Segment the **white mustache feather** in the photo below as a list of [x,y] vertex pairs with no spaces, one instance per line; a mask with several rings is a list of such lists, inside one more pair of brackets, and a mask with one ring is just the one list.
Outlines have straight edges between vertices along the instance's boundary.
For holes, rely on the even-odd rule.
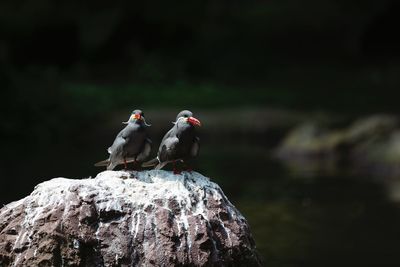
[[[142,117],[145,127],[146,126],[150,127],[151,125],[152,124],[148,124],[145,119],[146,118]],[[125,122],[122,122],[122,124],[129,124],[129,120]]]

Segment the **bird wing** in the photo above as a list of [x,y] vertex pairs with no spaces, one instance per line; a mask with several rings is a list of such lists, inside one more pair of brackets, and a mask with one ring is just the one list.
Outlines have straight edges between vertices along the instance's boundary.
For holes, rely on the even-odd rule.
[[171,137],[176,135],[175,132],[174,127],[170,129],[164,136],[160,144],[160,150],[163,144],[164,144],[165,140]]
[[137,161],[142,162],[149,156],[151,151],[151,147],[152,141],[148,138],[146,138],[143,148],[141,152],[136,158]]
[[163,168],[167,163],[168,165],[168,162],[163,162],[158,164],[156,165],[158,166],[154,166],[156,167],[153,169],[158,170],[159,170]]
[[122,153],[123,146],[126,144],[127,140],[121,137],[119,137],[117,136],[113,143],[111,147],[108,148],[108,153],[109,151],[110,156],[120,153]]
[[127,127],[126,127],[120,131],[117,135],[113,143],[107,150],[109,154],[116,154],[114,153],[118,151],[116,150],[121,150],[120,152],[122,152],[122,147],[129,141],[129,136]]
[[159,156],[158,154],[158,156],[160,161],[163,162],[172,160],[176,160],[176,146],[179,142],[179,139],[175,136],[171,136],[173,137],[166,138],[162,143],[160,146]]
[[153,159],[143,163],[141,166],[144,167],[152,167],[160,163],[159,162],[159,161],[157,157]]
[[193,143],[192,148],[191,146],[190,154],[192,157],[196,157],[198,155],[200,148],[200,144],[199,140],[200,141],[199,137],[195,137]]
[[100,161],[94,164],[94,166],[99,167],[104,166],[108,166],[110,161],[109,159],[105,159],[107,160]]

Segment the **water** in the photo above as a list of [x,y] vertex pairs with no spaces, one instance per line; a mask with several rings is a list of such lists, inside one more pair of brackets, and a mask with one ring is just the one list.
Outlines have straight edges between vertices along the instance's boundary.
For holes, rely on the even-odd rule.
[[238,151],[233,144],[215,144],[218,148],[209,147],[203,151],[206,156],[200,158],[200,164],[207,167],[211,176],[220,184],[230,199],[240,210],[249,222],[259,250],[267,266],[400,266],[400,257],[397,248],[400,237],[400,206],[388,198],[388,186],[369,177],[340,175],[340,171],[335,171],[333,175],[326,173],[294,172],[286,169],[283,164],[271,157],[272,151],[265,145],[258,143],[241,143]]
[[[280,162],[272,157],[271,143],[265,141],[265,136],[232,135],[227,137],[203,135],[202,139],[201,154],[195,164],[195,169],[219,184],[233,204],[239,209],[248,220],[260,254],[264,260],[266,266],[400,266],[400,254],[397,247],[400,239],[400,206],[390,199],[390,185],[379,180],[357,175],[341,174],[340,170],[332,173],[316,173],[289,170]],[[94,139],[89,136],[75,136],[67,142],[57,142],[48,146],[32,144],[22,158],[18,158],[18,151],[10,154],[8,160],[3,160],[3,175],[1,193],[3,204],[23,197],[30,193],[37,183],[58,176],[77,178],[92,176],[101,171],[91,165],[106,156],[104,141],[112,139],[112,131]],[[15,151],[10,148],[6,146],[6,151]]]

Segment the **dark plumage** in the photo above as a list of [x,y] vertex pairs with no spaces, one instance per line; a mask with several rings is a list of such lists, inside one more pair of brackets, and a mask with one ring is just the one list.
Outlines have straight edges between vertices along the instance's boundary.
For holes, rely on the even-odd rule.
[[151,126],[146,123],[144,116],[144,113],[140,110],[134,110],[131,115],[128,121],[123,123],[127,124],[127,126],[119,132],[112,145],[107,150],[110,155],[108,159],[99,162],[94,165],[97,166],[107,166],[107,169],[110,170],[114,169],[118,165],[124,163],[126,168],[127,162],[142,162],[149,156],[151,149],[151,141],[147,135],[146,127]]
[[159,147],[158,153],[156,158],[143,164],[144,167],[147,167],[156,165],[155,169],[160,169],[170,162],[183,161],[197,156],[199,152],[199,139],[196,135],[195,126],[199,126],[201,125],[199,120],[193,117],[192,111],[184,110],[177,115],[174,125],[164,136]]

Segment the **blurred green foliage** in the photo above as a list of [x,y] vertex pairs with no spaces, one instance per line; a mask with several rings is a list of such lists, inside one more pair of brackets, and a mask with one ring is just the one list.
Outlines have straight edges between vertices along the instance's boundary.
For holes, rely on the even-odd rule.
[[[138,98],[140,106],[175,106],[184,103],[188,106],[214,108],[232,105],[239,106],[280,106],[301,109],[325,109],[349,112],[366,112],[379,110],[398,111],[398,106],[391,93],[398,88],[399,53],[391,30],[400,25],[395,12],[400,7],[395,0],[373,1],[316,0],[298,1],[193,1],[185,3],[178,1],[167,2],[157,0],[141,2],[119,1],[104,3],[89,1],[82,3],[67,1],[32,0],[18,1],[5,0],[0,2],[0,79],[9,99],[16,99],[17,103],[3,103],[30,109],[46,109],[48,105],[67,106],[77,110],[82,117],[108,112],[116,107],[130,107]],[[86,102],[92,103],[90,108],[85,107]]]

